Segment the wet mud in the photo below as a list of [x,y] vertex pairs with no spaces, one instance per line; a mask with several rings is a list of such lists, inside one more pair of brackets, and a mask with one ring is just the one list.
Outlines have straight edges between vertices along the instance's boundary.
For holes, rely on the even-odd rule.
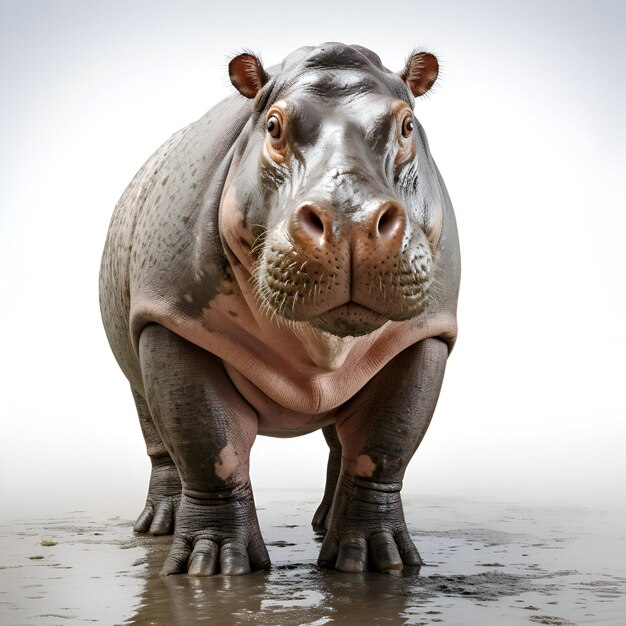
[[228,624],[319,626],[326,624],[460,624],[542,624],[553,625],[626,623],[626,526],[623,512],[537,508],[430,498],[405,498],[405,513],[412,535],[426,563],[424,567],[393,576],[374,573],[354,575],[319,569],[315,563],[322,538],[309,527],[318,499],[295,493],[260,492],[257,496],[260,523],[273,564],[272,570],[241,577],[194,578],[183,576],[160,577],[159,573],[172,537],[153,538],[132,534],[132,520],[77,511],[58,518],[0,523],[0,625],[112,624],[159,625]]

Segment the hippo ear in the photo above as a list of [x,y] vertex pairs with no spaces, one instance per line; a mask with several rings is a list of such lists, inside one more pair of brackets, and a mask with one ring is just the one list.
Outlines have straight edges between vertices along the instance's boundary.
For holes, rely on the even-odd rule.
[[265,71],[259,58],[250,52],[245,52],[234,57],[230,62],[228,67],[230,80],[234,87],[244,96],[248,98],[254,98],[258,92],[268,81],[270,77]]
[[425,52],[413,52],[407,60],[404,70],[400,73],[400,77],[404,80],[412,93],[416,98],[428,92],[435,82],[437,78],[439,70],[439,65],[437,59],[433,54]]

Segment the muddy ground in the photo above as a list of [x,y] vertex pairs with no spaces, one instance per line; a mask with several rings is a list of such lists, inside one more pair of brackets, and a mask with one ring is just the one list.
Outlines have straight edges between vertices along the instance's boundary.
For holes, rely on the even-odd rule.
[[404,624],[515,625],[626,624],[626,517],[623,512],[518,506],[447,499],[405,497],[405,512],[409,527],[426,564],[421,570],[393,576],[379,574],[349,575],[320,569],[315,565],[320,539],[309,526],[318,499],[312,495],[286,491],[257,493],[260,523],[273,563],[272,571],[241,577],[192,578],[185,576],[162,578],[158,574],[172,538],[133,537],[132,520],[91,512],[73,512],[62,516],[0,523],[0,624],[11,626],[73,624],[191,625],[196,624],[322,625],[327,624]]

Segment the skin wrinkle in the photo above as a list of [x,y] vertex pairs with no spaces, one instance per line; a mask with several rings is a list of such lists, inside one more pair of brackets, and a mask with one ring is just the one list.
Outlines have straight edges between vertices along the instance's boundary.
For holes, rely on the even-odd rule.
[[[252,54],[233,81],[243,94],[226,99],[163,146],[144,166],[118,204],[104,252],[101,275],[101,306],[105,328],[114,353],[131,385],[153,469],[145,507],[136,524],[138,532],[176,533],[163,573],[238,574],[270,565],[258,525],[249,478],[249,452],[257,433],[291,437],[322,427],[330,450],[324,499],[313,521],[327,530],[319,563],[345,571],[362,571],[368,565],[385,572],[421,562],[404,523],[399,491],[404,471],[432,416],[448,352],[456,339],[456,307],[460,270],[457,235],[452,207],[417,119],[411,136],[402,138],[403,116],[414,103],[413,95],[397,74],[387,71],[373,51],[331,43],[299,50],[266,72]],[[267,137],[266,117],[272,106],[281,106],[284,136],[271,145]],[[280,146],[282,163],[273,159],[267,145]],[[420,83],[419,66],[411,67],[411,81]],[[404,379],[410,371],[419,393]]]

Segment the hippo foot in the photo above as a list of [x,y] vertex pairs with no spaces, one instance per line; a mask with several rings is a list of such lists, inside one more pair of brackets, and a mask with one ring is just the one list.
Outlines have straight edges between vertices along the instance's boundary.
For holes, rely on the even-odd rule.
[[258,569],[270,569],[270,559],[260,532],[250,484],[246,484],[235,488],[211,493],[183,492],[176,520],[175,537],[162,571],[163,575],[187,573],[192,576],[208,576],[220,573],[224,575],[242,575]]
[[418,551],[410,537],[404,518],[400,494],[400,484],[382,484],[344,475],[341,479],[335,498],[327,533],[323,542],[318,562],[321,567],[332,568],[344,572],[362,572],[368,569],[385,573],[392,573],[401,569],[405,566],[421,566],[423,563]]
[[152,535],[165,535],[173,533],[177,507],[180,501],[181,483],[178,470],[169,456],[164,457],[152,458],[152,468],[146,504],[144,509],[137,519],[133,531],[140,533],[148,533]]

